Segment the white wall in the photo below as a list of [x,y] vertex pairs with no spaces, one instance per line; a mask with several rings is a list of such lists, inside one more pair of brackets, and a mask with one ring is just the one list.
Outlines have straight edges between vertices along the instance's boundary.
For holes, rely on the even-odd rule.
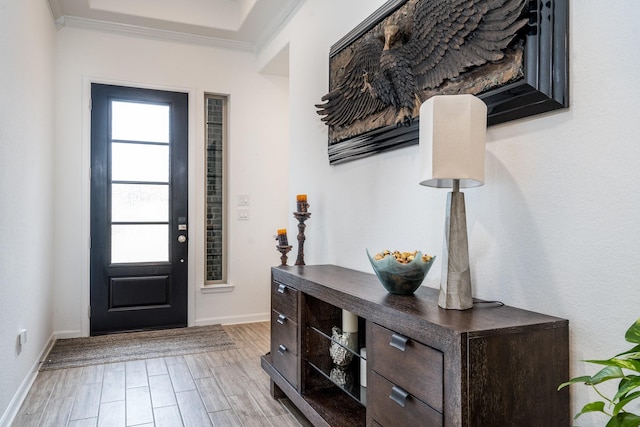
[[[54,80],[55,30],[46,2],[40,0],[16,1],[1,0],[0,5],[0,181],[0,426],[7,422],[16,410],[36,371],[38,362],[53,332],[52,287],[53,265],[52,190],[54,138],[54,114],[53,110]],[[21,348],[18,343],[18,330],[27,328],[27,342]]]
[[[307,0],[276,44],[275,52],[289,42],[290,56],[289,95],[286,79],[255,74],[254,58],[249,54],[65,28],[55,35],[45,0],[0,1],[0,94],[0,343],[0,426],[20,393],[52,333],[79,335],[86,331],[88,210],[88,83],[91,79],[189,91],[194,112],[201,110],[203,91],[231,93],[231,197],[245,192],[251,196],[251,221],[244,223],[231,220],[231,247],[234,260],[229,273],[236,290],[227,294],[200,294],[198,287],[202,280],[202,236],[192,232],[203,224],[202,115],[191,116],[191,229],[191,319],[193,323],[227,319],[246,320],[268,312],[268,268],[279,260],[270,236],[285,223],[294,231],[294,194],[308,193],[313,217],[307,222],[306,263],[333,263],[370,272],[364,248],[417,248],[440,254],[445,192],[417,186],[417,146],[334,167],[327,166],[326,131],[313,106],[327,90],[328,47],[383,4],[383,0]],[[585,0],[571,10],[571,109],[489,128],[486,186],[466,191],[475,295],[570,319],[572,376],[595,371],[580,359],[607,356],[626,347],[621,334],[638,315],[640,262],[637,256],[640,223],[637,219],[640,147],[635,126],[639,120],[640,52],[632,46],[636,37],[633,23],[640,12],[636,1],[601,2]],[[595,395],[577,387],[573,392],[573,412]],[[16,335],[23,326],[29,330],[28,344],[19,352]],[[426,284],[437,287],[440,266],[436,264]],[[595,418],[580,418],[581,425],[596,425]]]
[[[189,142],[190,146],[189,206],[190,235],[189,324],[225,323],[267,319],[269,315],[269,267],[278,263],[279,255],[274,247],[273,234],[286,223],[287,171],[287,111],[288,87],[286,78],[257,74],[254,54],[209,47],[183,44],[69,27],[64,27],[58,32],[57,79],[57,122],[56,227],[59,231],[56,258],[55,329],[61,337],[88,334],[87,307],[88,303],[89,165],[89,94],[91,81],[189,92],[190,98]],[[205,294],[199,290],[204,280],[204,92],[230,94],[229,113],[230,122],[229,133],[229,253],[231,259],[228,272],[228,282],[236,286],[232,292]],[[248,194],[250,198],[250,221],[237,221],[237,194]]]
[[[492,127],[488,133],[485,186],[466,191],[470,252],[475,296],[570,319],[571,375],[595,374],[597,367],[581,363],[581,359],[604,357],[627,348],[622,334],[639,316],[640,222],[638,218],[640,178],[640,143],[637,128],[640,118],[640,52],[632,42],[637,39],[635,22],[640,13],[640,4],[632,0],[609,2],[586,0],[572,3],[570,25],[571,109]],[[417,185],[418,166],[416,146],[330,168],[326,152],[327,131],[313,108],[328,89],[328,54],[330,46],[383,4],[383,0],[308,0],[286,29],[290,39],[290,183],[289,210],[293,209],[293,195],[307,192],[313,217],[307,222],[306,263],[331,263],[371,272],[364,249],[421,249],[439,256],[441,252],[446,192]],[[594,395],[583,387],[573,389],[573,414]],[[439,262],[430,272],[426,285],[437,287],[440,274]],[[596,425],[596,418],[580,417],[580,425]],[[289,227],[296,226],[291,217]]]

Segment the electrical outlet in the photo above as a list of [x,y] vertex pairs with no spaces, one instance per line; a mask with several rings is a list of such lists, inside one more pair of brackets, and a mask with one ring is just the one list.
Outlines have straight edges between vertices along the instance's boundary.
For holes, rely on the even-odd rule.
[[19,331],[19,342],[21,346],[25,345],[27,341],[27,330],[25,329],[23,329]]

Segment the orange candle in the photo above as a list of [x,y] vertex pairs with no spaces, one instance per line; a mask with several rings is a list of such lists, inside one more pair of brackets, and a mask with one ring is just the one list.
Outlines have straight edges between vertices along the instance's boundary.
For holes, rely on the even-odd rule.
[[307,212],[307,209],[309,205],[307,202],[307,195],[305,194],[299,194],[296,196],[297,206],[297,211],[300,212]]
[[286,233],[286,229],[278,229],[277,232],[277,238],[280,246],[288,246],[288,238]]

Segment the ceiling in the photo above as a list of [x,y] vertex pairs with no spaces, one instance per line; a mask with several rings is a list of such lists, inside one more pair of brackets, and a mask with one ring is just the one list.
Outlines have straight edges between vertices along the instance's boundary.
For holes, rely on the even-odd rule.
[[69,26],[92,28],[116,32],[135,33],[143,36],[168,39],[176,39],[187,42],[212,45],[248,51],[258,52],[279,30],[305,0],[105,0],[48,0],[58,27]]

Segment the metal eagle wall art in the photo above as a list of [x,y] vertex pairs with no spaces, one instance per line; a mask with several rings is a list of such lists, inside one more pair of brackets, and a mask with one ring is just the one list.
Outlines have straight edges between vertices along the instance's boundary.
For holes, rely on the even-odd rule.
[[[330,144],[385,126],[409,126],[418,114],[420,104],[437,93],[479,93],[493,86],[507,83],[523,76],[523,59],[522,34],[526,34],[529,17],[527,7],[531,0],[408,0],[352,43],[331,59],[330,91],[321,98],[324,103],[316,105],[317,112],[330,130]],[[496,80],[493,76],[486,77],[484,82],[470,86],[458,84],[459,80],[481,66],[503,62],[516,43],[520,43],[514,70]]]

